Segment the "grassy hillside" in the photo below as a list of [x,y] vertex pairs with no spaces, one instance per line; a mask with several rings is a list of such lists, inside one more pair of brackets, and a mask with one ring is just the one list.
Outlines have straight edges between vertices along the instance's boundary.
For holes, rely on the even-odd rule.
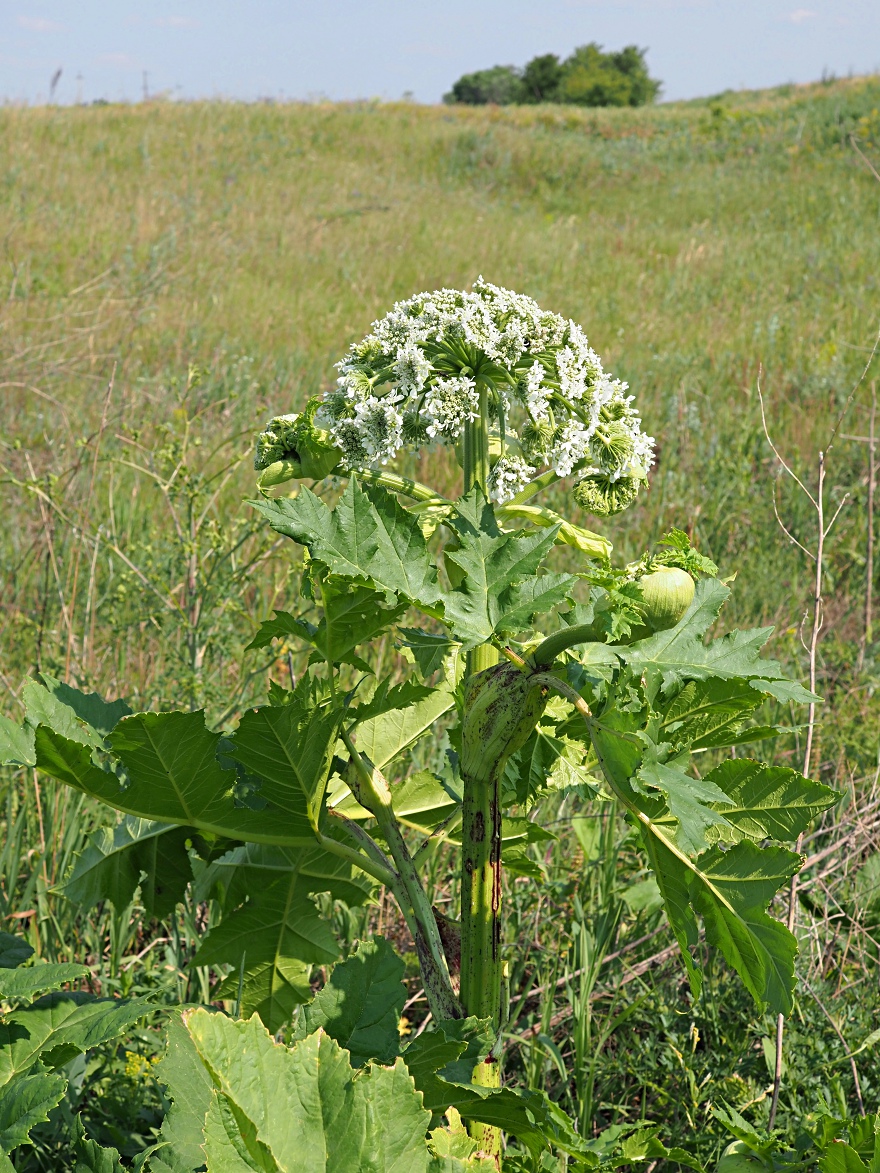
[[[0,346],[6,419],[0,461],[16,480],[55,476],[68,506],[90,501],[79,525],[97,526],[107,508],[107,470],[121,454],[119,428],[135,428],[141,453],[181,439],[184,414],[198,415],[187,434],[243,454],[266,410],[289,410],[333,378],[332,362],[393,300],[422,288],[465,285],[477,275],[520,289],[580,321],[612,370],[629,380],[661,451],[650,496],[608,528],[622,557],[633,553],[671,524],[684,525],[727,570],[738,569],[737,619],[797,623],[808,584],[805,561],[776,528],[770,495],[773,463],[760,431],[755,388],[760,367],[775,436],[799,469],[808,471],[834,414],[863,368],[878,322],[878,183],[850,144],[851,135],[876,162],[880,143],[880,81],[868,78],[633,110],[433,108],[410,105],[286,106],[215,104],[6,109],[0,113],[0,222],[4,243]],[[107,660],[99,667],[72,628],[100,621],[102,556],[95,563],[93,596],[85,597],[81,554],[54,552],[53,589],[45,596],[45,519],[33,495],[7,484],[2,501],[11,523],[0,546],[4,579],[2,669],[8,690],[37,659],[109,684]],[[830,467],[834,493],[854,492],[831,550],[832,617],[839,630],[856,640],[864,525],[864,448],[841,440]],[[144,638],[109,677],[127,691],[143,686],[151,635]],[[253,481],[244,459],[223,488],[223,512],[236,514]],[[138,489],[124,479],[129,527],[121,545],[144,537],[139,511],[150,478]],[[799,534],[810,517],[783,489],[783,508]],[[868,385],[862,387],[848,430],[864,433]],[[96,462],[84,450],[99,430],[105,423]],[[200,385],[186,394],[187,371],[198,367]],[[131,644],[131,614],[120,621]]]
[[[778,528],[773,503],[796,539],[814,545],[815,517],[784,477],[760,429],[758,373],[776,446],[810,486],[835,419],[857,389],[828,458],[827,510],[844,507],[827,542],[817,770],[848,793],[805,870],[801,967],[811,982],[790,1022],[782,1122],[791,1138],[822,1102],[842,1113],[857,1103],[846,1057],[876,1024],[876,835],[880,644],[865,628],[868,468],[867,435],[877,366],[862,377],[880,326],[880,138],[880,78],[863,78],[635,110],[194,104],[0,110],[0,510],[0,712],[20,717],[20,680],[36,668],[146,707],[204,705],[219,726],[264,693],[270,653],[243,651],[260,619],[288,600],[292,546],[271,543],[242,500],[254,493],[250,438],[269,413],[292,410],[334,379],[333,363],[396,298],[485,275],[580,321],[609,368],[629,381],[660,451],[648,494],[604,529],[625,561],[676,524],[737,580],[726,623],[776,623],[773,653],[804,669],[798,627],[810,599],[813,564]],[[671,936],[630,849],[626,824],[591,806],[542,858],[547,883],[511,880],[504,897],[526,961],[513,976],[512,1067],[533,1086],[544,1086],[587,1127],[649,1116],[710,1162],[727,1140],[711,1109],[721,1101],[766,1122],[767,1049],[774,1029],[720,965],[710,966],[700,1004],[683,994]],[[209,1001],[210,971],[189,964],[211,909],[193,901],[157,926],[136,903],[118,915],[76,909],[55,891],[98,818],[89,804],[22,771],[0,777],[0,920],[27,933],[41,957],[92,963],[104,991]],[[86,1108],[91,1133],[135,1156],[161,1114],[151,1069],[111,1050],[101,1055]],[[55,1121],[19,1169],[52,1171],[67,1164],[65,1130]],[[362,914],[407,946],[388,903]],[[798,733],[775,743],[777,762],[801,761]],[[865,1106],[877,1109],[878,1081],[862,1069]],[[339,929],[348,942],[364,932],[354,913]],[[145,1030],[135,1049],[149,1057],[157,1041]],[[423,478],[455,485],[456,467]],[[561,826],[560,810],[546,809],[542,822]],[[413,1020],[422,1015],[412,969]],[[576,934],[558,936],[573,915]]]

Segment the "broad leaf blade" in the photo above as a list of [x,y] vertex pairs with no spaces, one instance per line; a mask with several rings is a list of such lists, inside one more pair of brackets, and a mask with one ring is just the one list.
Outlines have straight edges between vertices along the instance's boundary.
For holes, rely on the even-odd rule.
[[87,966],[74,963],[44,963],[35,966],[10,970],[0,970],[0,999],[8,1001],[23,1001],[88,976],[92,973]]
[[327,982],[312,1002],[305,1006],[301,1013],[300,1038],[321,1028],[349,1052],[352,1067],[360,1067],[370,1060],[386,1063],[393,1061],[398,1052],[399,1038],[398,1026],[406,995],[403,981],[405,965],[384,938],[376,937],[369,941],[362,942],[350,957],[335,966]]
[[90,836],[88,846],[76,859],[71,874],[59,890],[70,901],[86,911],[103,900],[109,900],[118,911],[130,904],[139,885],[147,916],[161,918],[170,914],[183,896],[187,885],[192,879],[192,871],[186,845],[193,832],[190,828],[128,816],[114,827],[100,828]]
[[[255,1140],[265,1146],[280,1168],[291,1173],[310,1173],[315,1168],[356,1172],[381,1169],[393,1173],[427,1173],[428,1157],[426,1134],[430,1119],[405,1067],[399,1059],[393,1068],[374,1067],[355,1078],[347,1053],[322,1031],[304,1038],[289,1049],[277,1045],[257,1020],[237,1022],[199,1010],[185,1013],[186,1024],[218,1090],[252,1127]],[[208,1166],[212,1167],[213,1151],[206,1145]]]
[[[705,776],[705,781],[712,783],[725,793],[730,803],[722,808],[725,820],[736,832],[733,838],[747,837],[758,842],[768,839],[794,843],[815,818],[839,800],[839,793],[819,783],[805,778],[792,768],[768,766],[750,759],[737,758],[725,761]],[[718,839],[730,838],[722,828],[717,833]]]
[[67,1080],[61,1074],[44,1070],[38,1066],[32,1071],[17,1075],[0,1090],[0,1153],[7,1153],[30,1141],[30,1130],[36,1125],[47,1121],[51,1110],[61,1101],[67,1087]]

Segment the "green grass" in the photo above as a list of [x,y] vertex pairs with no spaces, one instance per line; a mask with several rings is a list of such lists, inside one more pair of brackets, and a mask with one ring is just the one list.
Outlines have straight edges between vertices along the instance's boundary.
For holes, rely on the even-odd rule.
[[[0,386],[3,426],[0,430],[0,710],[18,718],[20,679],[37,667],[144,707],[205,704],[219,722],[264,693],[268,662],[242,650],[259,621],[284,601],[294,566],[241,504],[253,491],[250,437],[269,413],[292,410],[334,380],[333,362],[397,298],[442,285],[465,286],[481,273],[581,322],[609,368],[629,381],[660,451],[650,490],[632,510],[605,526],[620,558],[631,558],[675,524],[736,579],[729,624],[776,623],[774,655],[804,664],[797,628],[811,593],[811,565],[781,534],[772,511],[775,462],[760,429],[758,371],[776,444],[801,474],[813,478],[817,453],[864,367],[880,325],[880,188],[851,141],[880,169],[880,79],[866,78],[632,110],[194,104],[0,110]],[[510,1064],[588,1122],[651,1116],[710,1159],[722,1141],[710,1107],[723,1099],[760,1121],[767,1118],[764,1040],[773,1032],[725,973],[712,971],[700,1006],[689,1006],[676,961],[628,978],[632,965],[669,944],[657,909],[630,909],[623,896],[638,879],[623,827],[605,826],[606,847],[584,825],[546,856],[547,884],[513,880],[507,896],[512,931],[528,950],[513,984],[523,997]],[[851,877],[875,849],[876,832],[866,814],[878,752],[880,648],[862,642],[866,523],[866,447],[840,437],[829,455],[828,500],[849,498],[829,542],[820,689],[826,697],[816,769],[852,794],[838,825],[848,844],[837,869],[813,889],[829,918],[804,930],[803,965],[853,1048],[871,1030],[877,972]],[[188,907],[170,927],[96,909],[82,915],[53,892],[97,817],[92,809],[21,774],[1,779],[0,913],[50,959],[87,959],[111,992],[154,990],[162,999],[207,997],[206,975],[186,970],[206,910]],[[825,1101],[854,1104],[841,1041],[805,994],[791,1029],[788,1123]],[[809,544],[812,520],[803,500],[779,482],[780,510],[796,536]],[[865,434],[873,370],[858,390],[842,433]],[[47,1132],[41,1166],[57,1168],[57,1134]],[[459,470],[445,465],[422,479],[453,485]],[[617,910],[623,919],[603,944],[601,918]],[[600,955],[657,934],[605,966]],[[865,1095],[876,1109],[877,1083],[862,1072]],[[793,738],[778,745],[778,761],[798,753]],[[557,936],[571,916],[579,927],[570,941]]]

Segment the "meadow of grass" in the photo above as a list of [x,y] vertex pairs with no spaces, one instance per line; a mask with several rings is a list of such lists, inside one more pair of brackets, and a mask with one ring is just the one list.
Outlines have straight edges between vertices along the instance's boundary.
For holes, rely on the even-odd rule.
[[[464,287],[481,273],[581,322],[610,369],[629,381],[660,452],[649,490],[630,511],[602,526],[625,561],[676,524],[736,580],[728,624],[775,623],[772,654],[804,667],[799,625],[810,602],[812,564],[778,529],[772,497],[794,536],[809,546],[815,522],[806,501],[783,480],[760,427],[758,372],[775,443],[797,472],[813,483],[818,452],[867,364],[880,324],[880,160],[880,80],[869,77],[636,110],[433,108],[410,105],[240,105],[224,103],[0,110],[0,386],[3,426],[0,430],[0,711],[19,718],[21,679],[38,669],[142,706],[205,706],[220,725],[265,692],[269,660],[243,650],[260,620],[283,603],[296,567],[241,503],[253,490],[250,437],[269,413],[293,410],[333,381],[332,362],[397,298],[440,286]],[[585,806],[576,831],[540,859],[548,881],[510,884],[511,929],[529,949],[515,980],[511,1065],[559,1098],[587,1128],[644,1112],[710,1158],[724,1135],[710,1113],[722,1101],[766,1121],[770,1025],[719,966],[696,1007],[684,993],[661,915],[640,881],[623,822]],[[801,915],[805,985],[792,1025],[783,1113],[791,1135],[824,1103],[853,1112],[859,1096],[847,1053],[871,1031],[878,985],[872,886],[878,756],[878,648],[865,624],[868,446],[846,437],[868,435],[873,371],[867,371],[828,459],[828,503],[846,502],[828,542],[819,691],[827,697],[813,769],[846,792],[844,804],[806,849],[815,859]],[[208,976],[185,967],[209,909],[187,906],[171,924],[149,925],[138,911],[76,910],[55,891],[97,816],[89,806],[22,773],[1,779],[0,913],[48,958],[89,960],[109,990],[150,989],[167,998],[208,998]],[[132,1060],[113,1076],[119,1110],[92,1096],[93,1127],[132,1156],[154,1122],[159,1092]],[[50,1127],[27,1168],[59,1167]],[[572,941],[555,935],[553,910],[564,907],[579,926]],[[459,471],[428,454],[432,482],[453,485]],[[879,1083],[867,1067],[858,1092],[876,1111]],[[778,742],[778,761],[800,760],[797,736]]]

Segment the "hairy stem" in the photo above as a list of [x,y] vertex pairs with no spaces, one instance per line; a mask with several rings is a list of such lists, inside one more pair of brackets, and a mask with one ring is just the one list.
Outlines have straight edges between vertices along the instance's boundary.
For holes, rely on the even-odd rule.
[[536,667],[545,669],[551,666],[562,652],[575,645],[594,641],[595,635],[595,628],[591,623],[564,628],[554,633],[539,644],[532,653],[530,658]]
[[448,504],[445,498],[440,497],[436,491],[425,485],[387,470],[381,469],[356,468],[351,470],[351,475],[363,481],[367,481],[406,495],[414,500],[424,502],[434,502],[438,504]]
[[357,751],[349,733],[343,730],[342,737],[351,757],[352,768],[349,773],[348,780],[357,801],[375,817],[397,867],[399,886],[389,885],[402,908],[409,904],[416,930],[414,936],[425,988],[432,1014],[439,1019],[454,1019],[462,1016],[461,1006],[452,988],[447,961],[430,900],[425,892],[393,811],[390,791],[383,775]]
[[[501,983],[501,961],[500,957],[501,849],[500,771],[493,771],[490,783],[463,776],[461,886],[461,981],[460,998],[465,1014],[490,1018],[497,1030],[500,1022]],[[466,426],[463,441],[464,493],[477,484],[486,492],[489,470],[487,393],[484,385],[480,390],[480,418]],[[468,1130],[481,1151],[494,1158],[500,1169],[501,1133],[497,1127],[473,1123]],[[500,1088],[500,1056],[492,1055],[475,1067],[471,1080],[479,1087]],[[487,644],[470,651],[467,658],[467,672],[469,676],[499,663],[499,653],[493,645]]]

